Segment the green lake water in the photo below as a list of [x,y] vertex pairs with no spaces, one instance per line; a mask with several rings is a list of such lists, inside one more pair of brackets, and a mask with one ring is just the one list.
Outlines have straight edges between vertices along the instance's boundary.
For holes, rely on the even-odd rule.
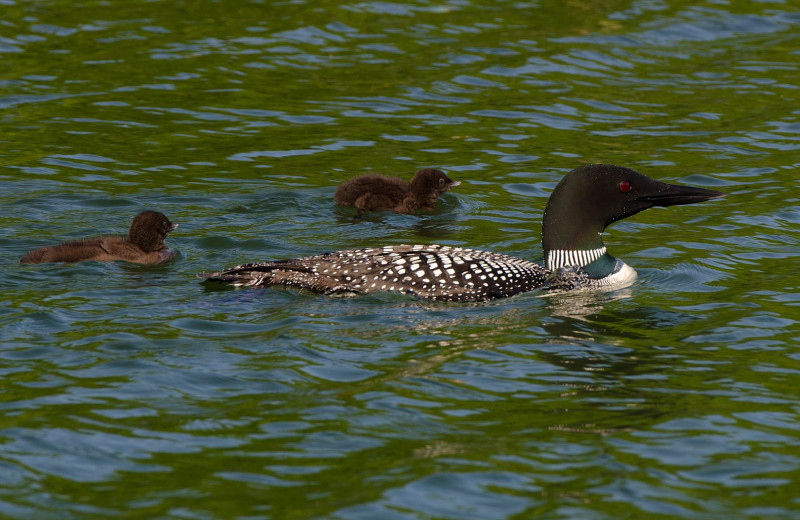
[[[800,517],[800,4],[792,1],[658,0],[553,1],[290,1],[0,0],[0,518],[361,519],[788,519]],[[409,243],[458,245],[541,260],[541,217],[548,195],[566,171],[593,162],[620,164],[666,182],[697,185],[730,193],[724,200],[646,211],[607,229],[606,246],[640,273],[633,286],[608,293],[528,294],[484,304],[440,304],[395,295],[337,298],[289,289],[226,290],[202,284],[195,274],[244,262],[301,256],[340,249]],[[110,263],[21,266],[18,258],[31,248],[102,233],[125,233],[133,215],[144,208],[160,210],[180,226],[167,240],[181,255],[170,265],[153,267]],[[420,167],[439,167],[463,184],[443,196],[435,212],[417,215],[377,214],[361,219],[332,203],[335,186],[358,173],[381,172],[408,178]]]

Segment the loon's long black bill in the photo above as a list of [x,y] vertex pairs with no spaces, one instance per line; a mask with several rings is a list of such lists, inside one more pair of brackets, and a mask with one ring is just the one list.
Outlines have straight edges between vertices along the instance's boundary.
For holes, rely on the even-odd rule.
[[688,204],[696,203],[726,196],[726,193],[699,187],[665,184],[663,184],[663,189],[659,192],[638,197],[637,200],[650,203],[655,206],[666,206]]

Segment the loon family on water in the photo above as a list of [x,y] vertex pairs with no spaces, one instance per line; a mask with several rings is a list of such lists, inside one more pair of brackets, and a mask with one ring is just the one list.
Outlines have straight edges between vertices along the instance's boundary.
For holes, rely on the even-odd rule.
[[[401,245],[339,251],[301,258],[243,264],[222,271],[202,273],[197,275],[209,281],[249,287],[282,285],[303,288],[326,294],[367,294],[381,291],[402,293],[439,301],[485,301],[539,289],[562,289],[622,286],[635,279],[636,272],[621,260],[610,255],[601,238],[606,226],[651,207],[696,203],[724,196],[722,192],[696,187],[666,184],[627,168],[609,165],[585,165],[577,168],[563,177],[551,194],[543,213],[542,242],[545,265],[502,254],[466,248],[436,245]],[[37,249],[22,257],[21,263],[96,261],[121,260],[146,264],[164,263],[174,258],[176,254],[163,243],[166,235],[177,227],[161,213],[146,210],[135,217],[127,238],[108,236],[69,242]],[[357,207],[358,212],[389,210],[408,213],[421,209],[432,210],[440,194],[459,184],[438,169],[419,170],[410,183],[381,176],[361,176],[344,183],[336,190],[335,203]]]
[[484,301],[542,288],[598,287],[623,284],[635,278],[635,271],[622,261],[607,253],[601,234],[608,225],[651,207],[695,203],[723,196],[722,192],[696,187],[672,185],[657,181],[628,168],[608,165],[587,165],[573,170],[560,181],[549,198],[543,216],[542,241],[546,265],[542,266],[530,261],[501,254],[464,248],[433,245],[402,245],[340,251],[295,259],[243,264],[223,271],[199,274],[204,279],[241,286],[264,286],[283,285],[304,288],[323,293],[366,294],[381,291],[407,293],[421,298],[444,301]]

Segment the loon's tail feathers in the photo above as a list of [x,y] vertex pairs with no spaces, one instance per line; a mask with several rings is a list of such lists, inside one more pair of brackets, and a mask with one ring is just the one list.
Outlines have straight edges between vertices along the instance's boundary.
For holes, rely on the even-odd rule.
[[312,291],[327,294],[364,294],[364,291],[334,278],[315,273],[311,267],[295,263],[291,260],[281,260],[279,261],[242,264],[219,272],[204,272],[197,275],[207,281],[231,284],[236,287],[267,287],[281,285],[291,286],[308,289]]
[[237,286],[268,286],[273,285],[276,272],[281,271],[287,272],[310,273],[309,269],[302,265],[293,265],[283,259],[282,261],[247,263],[216,272],[203,272],[196,275],[209,281],[228,283]]

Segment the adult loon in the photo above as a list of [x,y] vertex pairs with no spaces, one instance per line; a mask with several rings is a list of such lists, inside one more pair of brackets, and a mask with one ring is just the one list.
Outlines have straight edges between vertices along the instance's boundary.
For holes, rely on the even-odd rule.
[[61,243],[57,245],[41,247],[26,254],[19,261],[23,264],[35,264],[47,262],[59,262],[70,263],[84,261],[124,261],[143,264],[159,264],[168,262],[176,256],[175,251],[169,249],[164,242],[166,235],[179,226],[171,223],[165,215],[159,212],[149,210],[141,212],[134,217],[129,229],[128,237],[110,235]]
[[694,203],[724,196],[722,192],[701,188],[666,184],[647,177],[631,169],[608,165],[586,165],[571,171],[560,181],[549,198],[543,217],[542,241],[546,266],[507,255],[464,248],[434,245],[404,245],[340,251],[296,259],[244,264],[222,271],[197,275],[208,280],[229,283],[235,286],[261,286],[284,285],[304,288],[328,294],[339,293],[365,294],[380,291],[402,292],[426,299],[445,301],[483,301],[510,296],[540,288],[567,288],[617,285],[635,278],[635,271],[622,261],[608,254],[600,235],[608,225],[651,207]]
[[353,206],[358,209],[359,215],[368,212],[384,211],[391,210],[398,213],[412,214],[421,209],[430,211],[434,210],[439,196],[452,187],[458,186],[461,182],[450,179],[443,171],[436,169],[422,169],[416,172],[410,183],[398,178],[373,174],[360,176],[343,183],[338,187],[334,195],[334,199],[337,204]]

